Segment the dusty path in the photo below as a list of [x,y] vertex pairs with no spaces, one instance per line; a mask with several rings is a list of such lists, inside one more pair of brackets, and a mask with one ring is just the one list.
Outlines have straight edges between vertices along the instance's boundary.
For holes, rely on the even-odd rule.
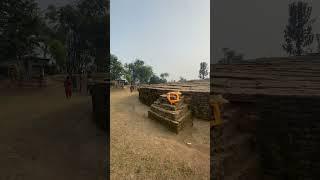
[[15,90],[0,90],[0,180],[68,180],[72,179],[81,180],[87,180],[98,179],[98,161],[101,160],[99,150],[104,148],[102,134],[97,129],[91,118],[91,101],[89,96],[83,96],[75,95],[69,102],[64,98],[62,83],[53,83],[48,88],[41,90],[26,90],[23,92]]
[[[147,118],[147,111],[149,107],[144,105],[139,102],[137,92],[130,94],[127,88],[124,90],[117,90],[111,91],[111,175],[112,179],[193,179],[209,179],[209,156],[210,152],[209,129],[209,123],[201,120],[194,120],[194,127],[186,129],[178,135],[172,133],[160,124]],[[191,142],[191,145],[187,145],[186,142]]]

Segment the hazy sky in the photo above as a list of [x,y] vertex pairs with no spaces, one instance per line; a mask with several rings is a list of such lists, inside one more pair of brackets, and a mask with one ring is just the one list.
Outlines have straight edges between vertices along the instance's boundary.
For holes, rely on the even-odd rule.
[[111,32],[110,36],[111,40],[111,53],[115,54],[124,63],[133,61],[137,58],[144,60],[147,64],[152,66],[156,74],[167,72],[170,74],[169,79],[174,79],[178,80],[180,76],[189,79],[197,79],[200,65],[202,61],[210,62],[210,0],[111,0]]
[[[213,38],[212,46],[213,52],[212,56],[216,63],[216,60],[222,57],[221,48],[227,47],[235,49],[236,51],[244,53],[246,58],[266,57],[273,56],[281,56],[285,55],[281,47],[283,40],[283,32],[288,20],[288,5],[291,0],[255,0],[214,0],[210,2],[213,3]],[[307,0],[308,2],[312,2],[313,10],[313,16],[316,17],[320,15],[320,1],[315,1]],[[318,21],[314,27],[314,32],[320,32],[320,21]]]

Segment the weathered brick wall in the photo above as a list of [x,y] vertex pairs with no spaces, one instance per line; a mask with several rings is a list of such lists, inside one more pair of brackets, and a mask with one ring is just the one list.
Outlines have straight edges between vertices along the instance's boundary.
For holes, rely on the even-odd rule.
[[[181,91],[181,92],[185,98],[185,102],[190,105],[190,108],[193,116],[200,119],[209,120],[210,116],[211,110],[209,106],[209,92],[199,92],[185,91]],[[139,91],[139,98],[141,102],[149,106],[160,97],[161,94],[164,94],[170,92],[170,90],[157,89],[147,88],[140,88]]]
[[210,149],[211,153],[210,164],[210,174],[211,180],[223,180],[224,178],[224,170],[222,154],[221,150],[223,149],[223,137],[222,139],[223,133],[223,125],[219,126],[210,128]]
[[320,175],[320,155],[319,157],[320,149],[320,99],[313,97],[259,97],[257,103],[256,107],[259,117],[257,123],[257,141],[261,160],[261,164],[265,174],[282,179],[296,179],[300,180],[311,179],[319,179]]
[[[243,132],[249,133],[255,135],[257,148],[256,152],[259,158],[259,166],[261,166],[262,173],[264,177],[269,177],[266,179],[292,179],[296,180],[315,179],[319,179],[320,175],[320,159],[319,155],[320,151],[320,98],[311,97],[281,96],[256,96],[256,103],[248,104],[244,104],[232,102],[225,109],[225,111],[230,108],[234,109],[235,113],[231,116],[238,119],[232,123],[237,123],[237,127]],[[216,145],[217,138],[221,133],[225,136],[232,132],[225,131],[217,133],[211,137],[211,142]],[[214,157],[218,157],[219,153],[213,150],[211,152],[212,166],[215,165]],[[217,167],[212,167],[213,170],[216,170],[216,175],[212,174],[213,179],[222,173],[217,171]],[[226,118],[230,118],[228,115]],[[215,133],[213,130],[211,133]]]

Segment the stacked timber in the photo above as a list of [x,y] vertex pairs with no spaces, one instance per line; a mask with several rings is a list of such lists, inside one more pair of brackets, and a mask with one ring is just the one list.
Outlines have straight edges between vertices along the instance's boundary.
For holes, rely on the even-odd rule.
[[172,131],[176,133],[179,133],[188,123],[192,125],[191,113],[188,106],[184,101],[184,97],[182,96],[180,100],[180,101],[175,104],[170,104],[165,93],[152,104],[150,109],[148,112],[148,117],[152,119],[156,120],[165,125]]

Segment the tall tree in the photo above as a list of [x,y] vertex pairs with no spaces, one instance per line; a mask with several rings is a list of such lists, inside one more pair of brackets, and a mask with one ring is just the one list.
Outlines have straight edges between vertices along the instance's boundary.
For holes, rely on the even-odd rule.
[[111,54],[110,63],[110,78],[111,80],[115,80],[121,78],[121,77],[124,73],[124,70],[121,62],[119,61],[117,56]]
[[109,19],[106,16],[104,1],[96,0],[80,0],[76,3],[71,5],[70,4],[59,8],[50,5],[47,10],[46,16],[51,27],[53,27],[56,33],[56,37],[66,44],[67,50],[67,64],[69,72],[76,72],[83,71],[83,68],[87,65],[83,64],[93,57],[99,71],[104,72],[109,72],[110,68],[108,61],[111,57],[108,52],[108,41],[106,35],[109,29],[107,27]]
[[[134,84],[135,83],[139,81],[141,83],[148,83],[153,74],[153,71],[151,66],[149,66],[145,65],[144,61],[137,59],[132,63],[126,64],[125,63],[126,76],[131,80],[130,82]],[[128,81],[128,78],[127,79]]]
[[169,73],[161,73],[160,75],[162,83],[166,83],[167,81],[168,76],[169,78]]
[[55,60],[57,65],[60,67],[64,67],[64,66],[66,62],[66,50],[64,45],[58,40],[52,40],[49,44],[49,49],[50,53]]
[[0,3],[0,17],[2,22],[0,26],[0,43],[1,41],[0,50],[1,57],[19,59],[26,55],[33,55],[35,47],[39,47],[39,38],[41,23],[40,12],[37,3],[33,0],[2,0]]
[[208,74],[208,64],[206,62],[202,62],[200,63],[199,78],[201,79],[205,79]]
[[290,55],[297,55],[299,56],[306,52],[306,49],[312,44],[314,37],[313,33],[312,32],[312,26],[315,21],[315,19],[311,19],[312,7],[308,2],[299,1],[297,2],[293,2],[289,4],[289,16],[288,23],[284,31],[284,38],[285,42],[282,46],[285,51]]
[[169,73],[161,73],[160,76],[162,79],[167,79],[165,78],[169,77]]

